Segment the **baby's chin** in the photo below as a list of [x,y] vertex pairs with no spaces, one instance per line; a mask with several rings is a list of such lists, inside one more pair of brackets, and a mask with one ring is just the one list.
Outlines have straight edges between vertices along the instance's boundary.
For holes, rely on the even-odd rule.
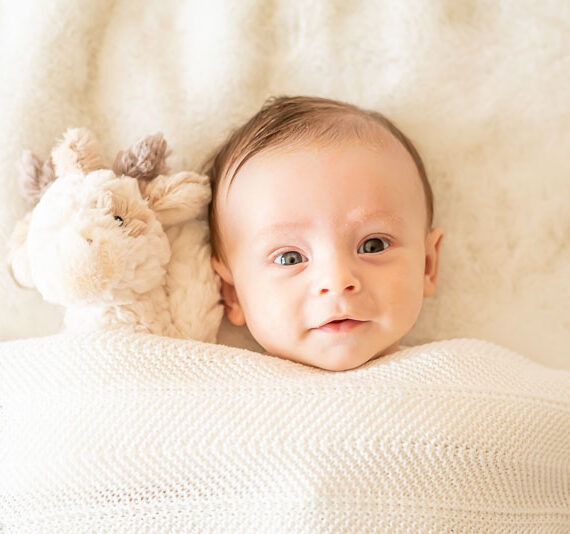
[[322,354],[318,357],[308,355],[289,353],[284,354],[268,351],[269,354],[284,359],[299,363],[319,369],[336,372],[345,371],[356,369],[371,361],[375,360],[385,355],[390,354],[399,350],[399,343],[398,343],[376,353],[369,355],[355,355],[351,353],[329,354]]

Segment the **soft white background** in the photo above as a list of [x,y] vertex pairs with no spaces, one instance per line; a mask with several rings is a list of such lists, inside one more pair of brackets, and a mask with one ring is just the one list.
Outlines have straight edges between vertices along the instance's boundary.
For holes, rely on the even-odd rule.
[[[17,194],[15,168],[22,148],[31,148],[45,158],[55,139],[69,126],[90,126],[102,140],[109,158],[145,134],[163,131],[174,151],[170,161],[171,169],[196,168],[230,129],[251,115],[271,94],[313,94],[341,99],[380,110],[396,121],[416,142],[425,159],[436,196],[436,221],[446,229],[438,296],[428,302],[407,343],[463,336],[484,338],[516,350],[546,365],[570,368],[570,2],[541,0],[403,0],[399,1],[291,0],[161,0],[35,1],[0,2],[0,183],[0,260],[7,235],[27,207]],[[0,339],[51,334],[59,329],[61,311],[45,303],[33,292],[16,288],[3,267],[0,271]]]

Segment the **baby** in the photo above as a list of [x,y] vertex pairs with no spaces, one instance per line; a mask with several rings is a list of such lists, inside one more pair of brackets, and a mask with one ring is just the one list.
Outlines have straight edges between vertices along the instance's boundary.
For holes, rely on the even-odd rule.
[[349,370],[399,349],[400,340],[417,321],[424,297],[435,293],[442,230],[433,226],[433,198],[422,160],[409,139],[391,122],[378,113],[328,99],[305,97],[283,97],[272,99],[244,125],[235,131],[212,158],[206,171],[212,177],[213,197],[210,214],[214,267],[221,278],[226,317],[235,325],[247,325],[254,338],[269,354],[327,370]]

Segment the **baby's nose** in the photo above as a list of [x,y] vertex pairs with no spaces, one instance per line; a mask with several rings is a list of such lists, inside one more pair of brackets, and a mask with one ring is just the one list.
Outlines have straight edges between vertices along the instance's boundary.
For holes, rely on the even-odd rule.
[[354,284],[350,284],[345,287],[339,291],[334,289],[330,289],[327,287],[323,287],[319,290],[320,295],[324,295],[332,291],[333,292],[343,293],[346,292],[348,293],[353,292],[356,290],[356,286]]
[[359,279],[355,272],[346,265],[339,263],[330,267],[318,277],[317,289],[319,295],[325,295],[330,293],[335,294],[348,294],[358,292],[361,288],[361,284]]

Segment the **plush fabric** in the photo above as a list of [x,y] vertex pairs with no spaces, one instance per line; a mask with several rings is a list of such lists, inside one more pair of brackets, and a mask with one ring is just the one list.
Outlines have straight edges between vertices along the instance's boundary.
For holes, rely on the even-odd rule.
[[494,344],[464,338],[409,348],[349,372],[327,372],[256,353],[215,345],[117,331],[83,336],[69,334],[0,344],[0,404],[3,408],[0,444],[0,519],[7,532],[294,532],[298,533],[343,532],[567,533],[570,525],[570,373],[548,369]]
[[[568,158],[570,151],[570,8],[567,1],[501,0],[481,3],[469,0],[385,1],[308,0],[304,2],[251,0],[144,0],[101,0],[94,2],[53,0],[44,5],[26,1],[3,2],[0,8],[0,186],[0,262],[7,234],[26,209],[16,190],[15,165],[23,148],[31,148],[43,157],[67,126],[89,126],[103,142],[108,158],[146,134],[162,131],[173,149],[172,171],[196,168],[231,129],[243,121],[271,94],[313,94],[342,99],[385,112],[409,134],[424,155],[436,196],[436,220],[445,230],[440,283],[437,296],[428,301],[417,326],[405,342],[409,344],[452,337],[475,337],[491,340],[554,367],[570,367],[570,325],[568,321],[570,266],[570,180]],[[4,269],[0,269],[0,339],[55,333],[60,326],[61,311],[42,303],[37,294],[16,288]]]
[[[51,152],[50,159],[43,163],[28,151],[24,159],[28,172],[19,177],[19,183],[36,198],[33,208],[19,223],[8,244],[9,267],[14,279],[24,287],[37,289],[45,301],[65,307],[65,329],[77,331],[103,330],[129,325],[133,330],[174,337],[215,342],[223,313],[220,297],[220,284],[211,264],[207,216],[211,195],[210,177],[193,172],[181,172],[169,175],[163,167],[167,144],[160,134],[146,137],[118,155],[112,169],[106,167],[99,154],[97,140],[88,129],[67,129],[62,140]],[[51,169],[50,183],[45,184],[43,168]]]

